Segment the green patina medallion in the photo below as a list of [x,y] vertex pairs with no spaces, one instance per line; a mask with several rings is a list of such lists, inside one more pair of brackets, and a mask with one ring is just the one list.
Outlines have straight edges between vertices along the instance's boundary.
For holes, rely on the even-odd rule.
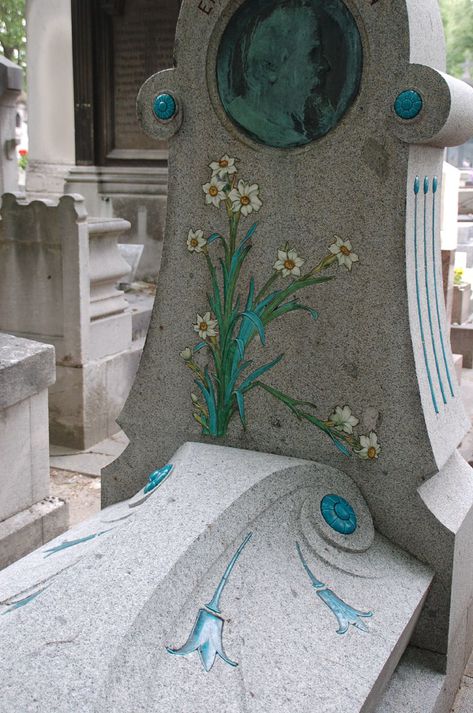
[[217,57],[217,78],[219,94],[225,110],[232,121],[249,136],[260,143],[281,148],[301,146],[325,135],[336,125],[352,103],[359,90],[362,66],[362,51],[360,35],[353,17],[341,0],[246,0],[233,15],[223,34]]

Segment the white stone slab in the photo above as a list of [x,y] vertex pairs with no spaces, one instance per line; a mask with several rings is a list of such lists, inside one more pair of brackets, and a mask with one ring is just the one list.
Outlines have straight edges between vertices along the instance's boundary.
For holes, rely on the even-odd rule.
[[[3,694],[4,713],[14,713],[22,706],[38,712],[53,706],[58,713],[80,711],[188,711],[203,713],[210,703],[225,711],[272,712],[292,710],[305,713],[319,707],[328,712],[368,710],[386,681],[386,671],[395,667],[410,634],[432,578],[432,572],[370,530],[370,517],[360,493],[344,474],[329,467],[293,459],[188,443],[173,458],[174,470],[143,504],[131,509],[127,502],[114,506],[56,541],[96,534],[88,540],[49,555],[54,543],[8,569],[0,578],[0,600],[4,606],[0,621],[0,653],[15,644],[16,658],[0,655],[0,676],[6,683]],[[209,600],[232,555],[249,533],[253,533],[230,575],[222,598],[223,646],[227,655],[239,664],[235,669],[219,658],[207,674],[196,651],[187,657],[170,656],[165,647],[177,648],[185,644],[198,612]],[[338,535],[325,529],[320,512],[320,492],[347,490],[359,517],[359,527],[369,535],[362,550],[346,536],[341,549]],[[374,616],[357,620],[368,629],[364,632],[351,626],[345,634],[338,634],[339,621],[312,585],[296,550],[297,541],[314,575],[348,604]],[[36,657],[42,649],[49,655]]]

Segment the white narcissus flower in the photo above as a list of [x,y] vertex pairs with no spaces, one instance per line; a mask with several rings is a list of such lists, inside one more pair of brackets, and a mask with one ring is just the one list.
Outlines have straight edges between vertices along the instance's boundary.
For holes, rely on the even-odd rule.
[[258,212],[262,205],[262,202],[259,197],[259,185],[246,183],[242,180],[239,180],[237,188],[235,188],[229,193],[229,197],[232,202],[232,208],[233,212],[240,212],[244,217],[248,216],[251,212]]
[[352,264],[359,260],[358,256],[352,252],[351,242],[349,240],[343,241],[343,239],[338,236],[334,236],[336,239],[334,243],[330,245],[329,249],[332,254],[336,255],[340,266],[344,265],[348,270],[352,270]]
[[214,176],[209,183],[207,183],[202,186],[203,190],[206,195],[205,200],[208,205],[212,204],[218,208],[221,201],[226,199],[226,195],[223,190],[225,186],[225,182],[219,180],[217,176]]
[[278,250],[278,260],[274,263],[273,268],[278,271],[281,271],[284,277],[291,275],[300,276],[301,273],[300,268],[305,262],[302,258],[300,258],[295,250]]
[[218,176],[217,177],[223,180],[237,172],[237,168],[235,165],[236,158],[231,158],[226,154],[218,161],[208,164],[212,171],[212,177]]
[[216,332],[217,320],[211,319],[211,315],[209,311],[202,316],[197,313],[196,324],[193,325],[194,331],[198,332],[201,339],[206,339],[207,337],[211,337],[216,336]]
[[187,347],[185,349],[180,352],[180,357],[185,361],[190,361],[192,358],[192,352],[191,348]]
[[360,440],[361,449],[354,451],[361,459],[368,460],[373,460],[378,458],[379,453],[381,449],[377,439],[377,434],[372,430],[368,436],[360,436],[359,442]]
[[201,253],[203,247],[207,244],[207,240],[203,236],[203,230],[198,230],[194,231],[190,229],[188,234],[187,243],[187,249],[191,252]]
[[351,410],[348,405],[342,406],[344,407],[337,406],[333,414],[328,418],[335,426],[339,430],[343,431],[348,434],[353,434],[353,427],[357,426],[359,422],[359,419],[352,415]]

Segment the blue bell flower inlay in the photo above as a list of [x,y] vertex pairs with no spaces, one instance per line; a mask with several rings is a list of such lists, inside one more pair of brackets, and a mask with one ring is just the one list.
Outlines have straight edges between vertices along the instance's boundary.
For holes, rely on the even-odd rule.
[[353,608],[341,599],[324,583],[317,579],[310,569],[302,553],[299,543],[295,543],[299,557],[317,595],[330,609],[337,619],[339,626],[336,633],[342,635],[346,633],[351,625],[364,632],[369,632],[368,628],[362,619],[365,618],[370,618],[374,615],[371,611],[365,612]]
[[155,98],[153,105],[153,110],[156,117],[161,121],[169,121],[175,115],[176,111],[176,102],[174,98],[171,94],[167,93],[162,93]]
[[340,496],[332,494],[325,496],[322,500],[320,506],[321,512],[324,519],[331,528],[337,532],[344,535],[350,535],[357,529],[357,519],[355,511],[349,502]]
[[209,672],[215,661],[217,655],[226,663],[233,667],[239,665],[227,657],[224,651],[222,642],[224,619],[204,609],[200,609],[196,620],[190,635],[185,645],[179,649],[175,650],[167,647],[168,653],[183,656],[198,651],[203,666],[206,672]]
[[223,634],[224,620],[220,615],[220,597],[231,573],[242,551],[252,536],[250,532],[239,547],[230,561],[209,603],[199,610],[196,620],[186,643],[180,649],[165,648],[169,654],[183,656],[198,651],[203,666],[206,672],[210,671],[215,662],[217,655],[226,663],[235,668],[238,664],[229,659],[224,652],[222,640]]

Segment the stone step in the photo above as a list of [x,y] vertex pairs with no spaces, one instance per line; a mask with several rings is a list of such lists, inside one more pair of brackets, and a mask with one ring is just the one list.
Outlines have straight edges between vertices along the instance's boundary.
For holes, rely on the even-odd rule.
[[409,646],[404,653],[389,683],[373,713],[425,713],[425,711],[432,711],[441,692],[446,676],[441,672],[444,664],[444,656]]

